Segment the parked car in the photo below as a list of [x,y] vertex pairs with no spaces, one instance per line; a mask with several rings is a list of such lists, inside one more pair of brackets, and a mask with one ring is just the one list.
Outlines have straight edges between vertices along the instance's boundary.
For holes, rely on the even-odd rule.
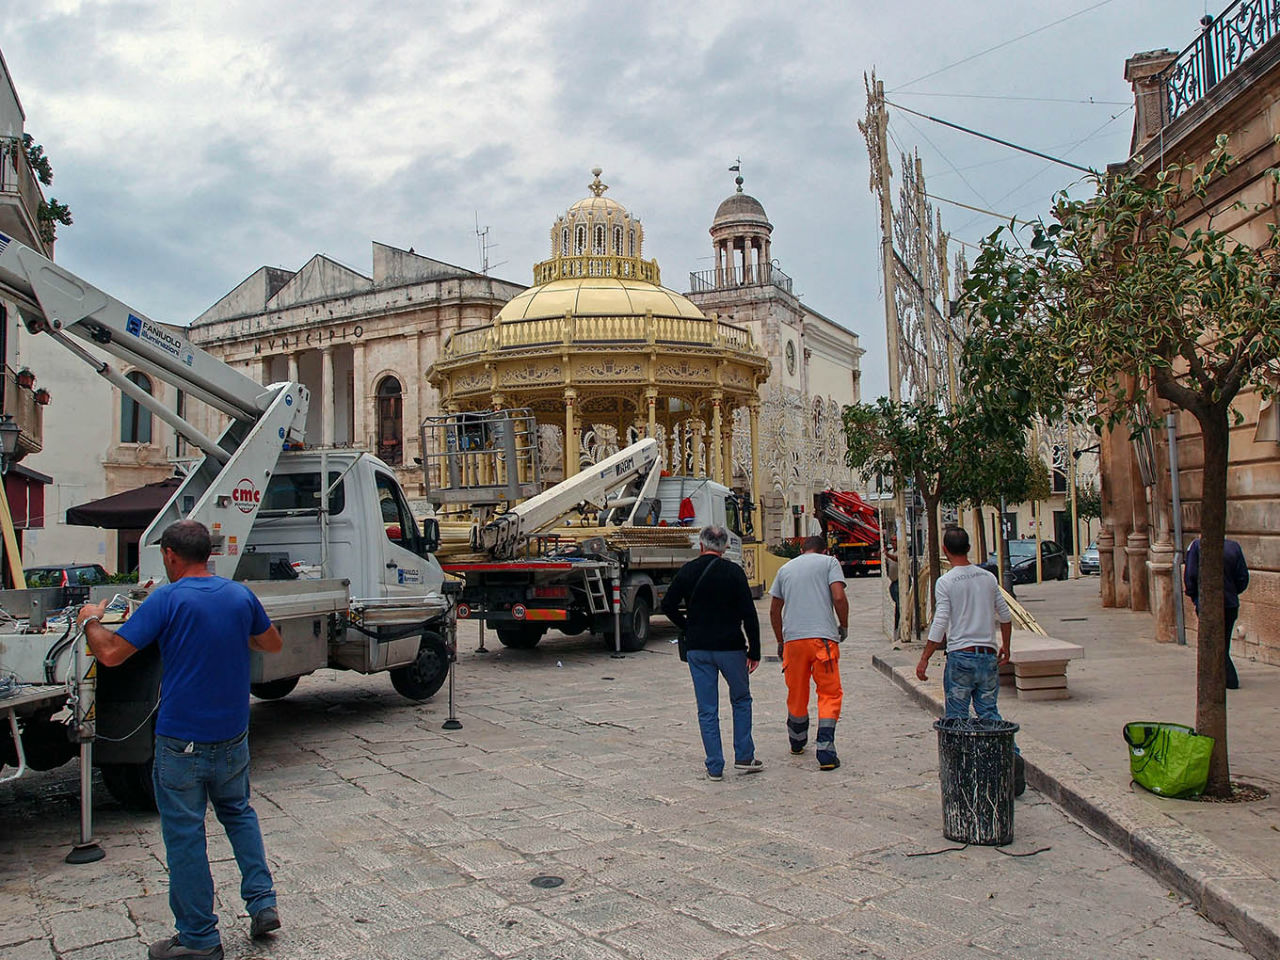
[[109,576],[106,570],[100,564],[72,564],[38,566],[24,569],[24,573],[28,587],[71,586],[86,586],[106,582]]
[[[1010,568],[1014,584],[1034,583],[1036,579],[1035,546],[1034,538],[1008,541]],[[1043,540],[1041,544],[1041,574],[1043,580],[1067,580],[1069,573],[1069,558],[1065,550],[1055,541]],[[979,566],[998,576],[997,559],[994,554]]]
[[1092,542],[1088,546],[1080,558],[1080,570],[1082,574],[1096,574],[1100,572],[1100,563],[1098,549],[1096,542]]

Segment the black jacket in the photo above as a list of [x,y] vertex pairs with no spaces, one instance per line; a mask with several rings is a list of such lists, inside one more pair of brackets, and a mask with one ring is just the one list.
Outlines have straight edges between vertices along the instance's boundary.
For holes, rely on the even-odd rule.
[[[743,648],[745,635],[748,659],[759,661],[760,657],[760,641],[758,616],[745,573],[739,565],[712,554],[704,554],[682,566],[673,579],[661,604],[662,612],[685,633],[687,649],[739,651]],[[713,560],[715,565],[698,584],[704,571]],[[697,590],[691,604],[689,600],[696,584]]]

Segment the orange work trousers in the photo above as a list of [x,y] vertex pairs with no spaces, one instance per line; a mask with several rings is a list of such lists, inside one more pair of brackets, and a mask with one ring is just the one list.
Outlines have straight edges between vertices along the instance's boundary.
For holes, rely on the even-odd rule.
[[790,718],[807,718],[810,696],[810,681],[817,690],[819,727],[823,727],[822,720],[831,721],[832,726],[840,717],[843,693],[838,667],[840,643],[816,638],[799,638],[784,643],[782,660],[785,680],[788,692],[787,709]]

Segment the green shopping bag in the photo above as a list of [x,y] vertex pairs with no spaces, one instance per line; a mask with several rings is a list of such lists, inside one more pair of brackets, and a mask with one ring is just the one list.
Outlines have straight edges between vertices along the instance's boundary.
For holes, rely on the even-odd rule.
[[1132,779],[1151,792],[1170,798],[1188,798],[1200,795],[1206,786],[1210,759],[1214,744],[1213,738],[1196,734],[1193,728],[1179,724],[1144,721],[1127,723],[1122,731],[1129,750]]

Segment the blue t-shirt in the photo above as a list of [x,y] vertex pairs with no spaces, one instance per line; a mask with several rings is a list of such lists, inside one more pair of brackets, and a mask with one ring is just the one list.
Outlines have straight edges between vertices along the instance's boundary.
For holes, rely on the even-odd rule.
[[219,577],[185,577],[154,590],[117,632],[119,636],[140,650],[158,641],[163,667],[160,702],[156,730],[159,735],[201,743],[219,742],[237,737],[247,729],[249,717],[250,652],[247,638],[267,631],[272,625],[259,600],[244,585]]

